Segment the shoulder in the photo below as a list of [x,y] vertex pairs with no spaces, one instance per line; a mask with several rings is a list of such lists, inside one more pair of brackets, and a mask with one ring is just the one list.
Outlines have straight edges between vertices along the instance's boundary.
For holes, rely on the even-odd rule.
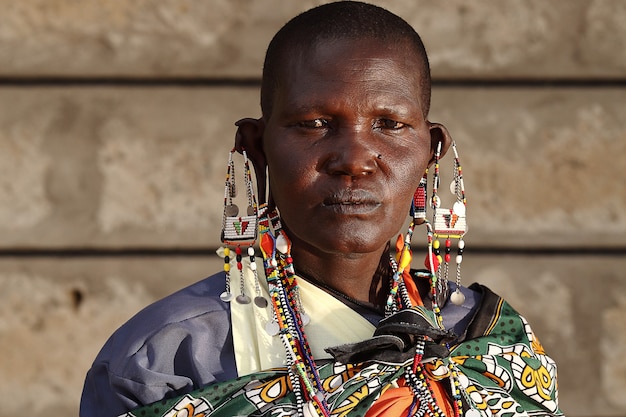
[[[150,403],[161,399],[171,391],[186,392],[202,385],[236,377],[232,347],[229,304],[222,302],[219,297],[224,288],[224,273],[218,273],[151,304],[138,313],[112,334],[96,358],[86,378],[81,407],[81,416],[120,414],[139,405]],[[111,414],[94,414],[84,410],[103,408],[105,403]]]
[[145,343],[153,339],[168,335],[173,337],[172,330],[179,327],[188,327],[192,323],[197,322],[216,321],[215,325],[220,324],[219,319],[228,317],[228,305],[219,299],[219,295],[224,287],[223,274],[216,274],[153,303],[142,310],[115,331],[106,343],[96,361],[113,349],[118,357],[121,352],[132,354],[140,350]]

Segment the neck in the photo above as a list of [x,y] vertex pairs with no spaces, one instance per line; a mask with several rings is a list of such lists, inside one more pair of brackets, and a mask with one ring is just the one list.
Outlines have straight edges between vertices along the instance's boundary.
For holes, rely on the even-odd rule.
[[389,285],[389,271],[388,246],[382,248],[377,252],[365,254],[329,254],[303,250],[296,245],[291,248],[295,267],[302,278],[316,282],[343,294],[348,297],[358,301],[370,303],[376,306],[384,305],[387,296]]

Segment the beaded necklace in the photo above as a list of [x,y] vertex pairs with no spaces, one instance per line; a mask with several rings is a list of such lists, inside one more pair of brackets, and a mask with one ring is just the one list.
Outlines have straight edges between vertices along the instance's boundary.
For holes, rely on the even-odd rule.
[[[283,230],[276,210],[269,211],[267,204],[262,204],[259,208],[259,223],[260,243],[273,311],[273,321],[267,325],[267,332],[280,337],[287,355],[288,375],[296,400],[298,415],[306,417],[321,416],[330,417],[331,413],[324,397],[324,390],[304,330],[308,320],[300,300],[296,276],[291,255],[291,242]],[[434,398],[432,382],[426,377],[422,362],[427,336],[421,336],[417,342],[413,364],[405,368],[405,380],[415,395],[408,416],[429,416],[443,417],[444,414]],[[385,308],[386,318],[403,309],[413,308],[402,276],[411,263],[410,238],[416,222],[412,222],[406,237],[402,243],[402,248],[395,257],[390,256],[390,265],[393,272],[390,284],[390,291]],[[454,371],[451,380],[455,416],[458,416],[462,408],[460,387]],[[440,310],[437,304],[436,274],[431,278],[431,291],[433,295],[433,309],[436,319],[436,326],[443,328]]]
[[[223,248],[226,288],[220,297],[224,302],[236,301],[241,304],[249,304],[252,300],[244,291],[243,268],[242,260],[247,251],[255,281],[254,305],[262,309],[269,305],[261,294],[256,268],[254,247],[258,230],[263,261],[271,302],[272,318],[266,325],[267,334],[279,337],[286,353],[289,382],[295,396],[298,416],[331,416],[325,393],[304,329],[310,320],[301,302],[295,269],[291,255],[291,242],[283,229],[277,209],[270,210],[266,202],[257,208],[247,154],[242,150],[244,162],[244,179],[247,202],[246,214],[240,214],[233,200],[237,193],[234,174],[233,149],[230,153],[225,184],[222,241],[233,248],[240,279],[240,290],[237,296],[231,294],[230,270],[231,248]],[[396,245],[396,256],[389,256],[390,275],[388,295],[384,305],[385,319],[409,309],[415,310],[435,329],[444,330],[439,299],[447,295],[448,264],[451,257],[450,238],[459,238],[457,258],[457,289],[450,299],[456,304],[463,303],[463,295],[459,290],[460,270],[463,248],[463,236],[467,230],[465,219],[465,197],[461,167],[454,142],[455,167],[452,193],[456,195],[457,200],[452,209],[442,209],[437,191],[439,186],[439,158],[441,154],[440,142],[434,156],[433,193],[429,202],[433,210],[433,227],[426,218],[428,170],[424,175],[414,196],[411,208],[412,219],[405,237],[399,236]],[[403,364],[404,379],[415,395],[407,416],[443,416],[442,410],[434,399],[432,382],[426,375],[422,362],[426,343],[433,343],[427,335],[413,335],[416,341],[412,365]],[[409,275],[412,257],[410,245],[415,225],[426,224],[428,240],[428,251],[425,265],[429,271],[421,277],[429,279],[432,302],[432,313],[421,306],[414,307],[403,278]],[[450,362],[449,369],[453,407],[457,417],[462,409],[460,384],[454,366]],[[323,285],[332,293],[357,305],[362,303]],[[438,238],[445,237],[445,254],[442,259]],[[248,245],[247,250],[242,250],[242,245]]]
[[[300,416],[330,416],[330,412],[323,395],[323,388],[304,330],[303,312],[298,291],[292,259],[290,254],[291,244],[289,239],[281,228],[276,211],[270,214],[266,204],[262,204],[259,210],[259,231],[261,235],[260,247],[263,255],[267,279],[273,307],[273,318],[275,325],[270,324],[271,331],[276,330],[281,339],[287,354],[288,373],[292,388],[296,397],[297,406]],[[274,229],[273,234],[270,228],[270,218]]]

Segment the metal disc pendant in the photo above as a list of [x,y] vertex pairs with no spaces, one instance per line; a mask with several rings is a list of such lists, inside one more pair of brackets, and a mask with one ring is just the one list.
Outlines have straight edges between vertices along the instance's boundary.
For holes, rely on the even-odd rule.
[[450,299],[450,301],[455,305],[459,306],[463,304],[465,300],[465,296],[458,288],[451,294]]
[[256,214],[255,208],[252,206],[248,206],[247,209],[247,214],[248,216],[252,216]]
[[224,302],[228,302],[232,301],[234,297],[232,293],[224,291],[220,296],[220,299]]
[[301,315],[301,318],[303,326],[305,326],[309,324],[310,322],[310,316],[307,314],[305,313]]
[[244,294],[241,294],[236,297],[236,301],[240,304],[249,304],[251,301],[250,297]]
[[262,308],[263,308],[267,307],[268,303],[267,299],[265,297],[261,296],[256,296],[254,299],[254,303],[257,307]]
[[441,205],[441,200],[439,196],[436,195],[432,197],[432,203],[434,208],[439,208]]
[[459,216],[465,216],[466,212],[466,208],[465,204],[461,201],[458,201],[454,203],[452,209],[453,213]]
[[234,204],[230,204],[230,205],[225,206],[225,213],[227,217],[234,217],[238,215],[239,211],[239,210],[238,206]]
[[266,332],[271,336],[274,336],[278,334],[280,329],[279,330],[279,326],[277,322],[272,320],[266,323],[265,328]]

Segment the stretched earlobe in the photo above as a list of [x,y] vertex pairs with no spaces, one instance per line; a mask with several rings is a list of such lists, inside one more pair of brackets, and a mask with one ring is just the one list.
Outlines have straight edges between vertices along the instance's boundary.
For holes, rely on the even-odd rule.
[[431,158],[429,162],[429,167],[434,161],[434,154],[437,147],[441,141],[441,152],[440,157],[444,156],[449,148],[452,142],[451,137],[446,127],[439,123],[433,122],[429,122],[429,127],[431,138]]
[[255,175],[257,186],[257,195],[260,203],[266,202],[266,169],[267,165],[265,155],[263,151],[263,135],[265,128],[265,124],[263,119],[245,118],[238,120],[235,124],[237,127],[235,138],[235,149],[240,153],[245,149],[249,159],[252,163],[254,167]]

